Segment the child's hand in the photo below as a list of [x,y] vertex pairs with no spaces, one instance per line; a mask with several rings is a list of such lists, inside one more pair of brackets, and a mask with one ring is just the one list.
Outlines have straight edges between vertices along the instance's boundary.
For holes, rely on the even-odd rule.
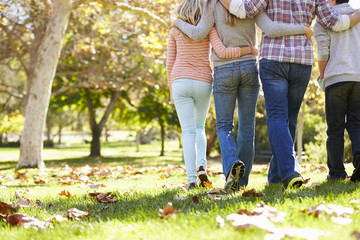
[[310,39],[311,39],[313,35],[313,31],[309,28],[310,27],[304,26],[305,29],[305,33],[304,33],[307,38]]
[[252,47],[252,55],[257,56],[259,55],[259,49],[255,47]]

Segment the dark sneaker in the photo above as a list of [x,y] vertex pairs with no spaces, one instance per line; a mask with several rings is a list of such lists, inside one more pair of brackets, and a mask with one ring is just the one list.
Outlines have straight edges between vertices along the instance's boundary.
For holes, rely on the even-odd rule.
[[301,175],[299,173],[295,173],[286,179],[285,180],[283,183],[285,189],[298,188],[300,188],[302,186],[303,182]]
[[197,184],[195,183],[190,183],[188,189],[188,190],[192,190],[196,188],[197,188]]
[[245,166],[243,162],[239,160],[237,161],[235,161],[231,166],[227,177],[224,189],[227,193],[232,193],[230,192],[238,191],[240,187],[239,184],[239,179],[244,175],[245,171]]
[[336,177],[328,175],[326,179],[328,181],[341,181],[346,179],[348,177]]
[[199,179],[199,186],[204,187],[205,187],[204,182],[210,182],[208,178],[208,177],[207,173],[204,167],[202,166],[200,166],[197,171],[197,175]]
[[350,176],[350,180],[353,182],[357,182],[360,181],[360,156],[358,153],[354,159],[354,163],[355,169],[351,177]]

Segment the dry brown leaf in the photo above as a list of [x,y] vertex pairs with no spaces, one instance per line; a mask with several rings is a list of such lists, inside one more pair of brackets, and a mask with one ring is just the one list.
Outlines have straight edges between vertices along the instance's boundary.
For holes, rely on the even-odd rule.
[[174,214],[181,212],[179,211],[174,209],[174,207],[173,207],[171,202],[168,202],[164,208],[165,209],[159,209],[158,214],[159,215],[161,219],[168,217],[175,218],[176,215]]
[[90,216],[89,212],[85,212],[75,208],[72,208],[67,211],[67,217],[71,219],[81,220],[81,219],[85,217],[89,217]]
[[2,214],[6,214],[16,212],[16,209],[14,208],[10,205],[6,203],[0,201],[0,213]]
[[213,182],[209,182],[205,181],[204,180],[203,185],[208,188],[213,188],[212,183]]
[[250,189],[252,190],[244,191],[242,194],[243,197],[256,197],[265,196],[265,192],[255,192],[255,190],[254,189]]
[[308,179],[303,179],[303,184],[307,184],[309,182],[311,178],[306,178]]
[[72,196],[69,191],[65,190],[62,191],[58,194],[61,196],[65,196],[69,198]]
[[16,213],[7,217],[6,222],[12,226],[21,226],[25,228],[44,229],[48,226],[49,226],[50,223],[43,222],[38,220],[37,218],[28,216],[25,214]]
[[96,192],[90,193],[89,192],[89,196],[95,197],[100,194],[102,193],[99,193],[95,191]]
[[33,201],[30,199],[26,199],[22,197],[19,197],[19,200],[15,203],[15,207],[17,208],[24,207],[30,207],[34,206],[31,202]]
[[204,193],[208,194],[226,194],[226,191],[224,189],[220,188],[215,188],[217,189],[213,189]]
[[42,207],[45,205],[39,200],[36,200],[36,202],[37,206]]
[[49,222],[61,222],[69,220],[67,218],[60,215],[56,215],[54,216],[53,216],[45,221]]
[[43,178],[35,178],[34,181],[35,184],[44,184],[48,182],[49,181]]
[[194,203],[199,204],[199,200],[198,196],[193,196],[192,199]]
[[227,216],[227,220],[232,222],[232,226],[236,229],[246,230],[252,227],[265,230],[266,231],[271,233],[275,233],[279,232],[279,228],[278,230],[274,225],[267,217],[263,216],[252,216],[235,214],[231,214]]
[[96,196],[96,201],[100,203],[114,203],[119,201],[120,200],[114,199],[113,198],[115,195],[109,192],[107,193],[102,193]]
[[260,201],[257,205],[257,209],[256,207],[253,211],[255,214],[256,215],[260,216],[264,216],[268,218],[272,221],[275,222],[280,223],[284,222],[286,214],[286,213],[280,211],[273,207],[267,205],[266,206],[264,202]]
[[251,212],[245,209],[242,209],[238,211],[237,214],[241,215],[245,215],[252,216],[256,214],[253,212]]
[[339,217],[345,217],[350,215],[354,213],[354,209],[352,208],[345,207],[331,204],[329,204],[326,206],[323,204],[321,204],[314,207],[311,207],[307,209],[301,211],[309,215],[313,215],[317,218],[320,213],[324,213],[328,215],[333,215]]

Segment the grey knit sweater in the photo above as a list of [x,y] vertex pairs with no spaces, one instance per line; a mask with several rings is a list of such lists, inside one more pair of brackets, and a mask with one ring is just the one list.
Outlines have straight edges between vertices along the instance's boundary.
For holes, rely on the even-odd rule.
[[[360,24],[358,24],[346,31],[340,32],[334,32],[325,28],[317,21],[314,27],[314,34],[316,41],[318,56],[318,61],[328,61],[324,74],[323,85],[323,89],[333,84],[341,82],[353,81],[360,82],[360,69],[359,65],[360,47]],[[341,14],[350,14],[357,10],[353,9],[349,4],[345,3],[333,7],[334,10]]]
[[[227,11],[218,0],[208,0],[211,1],[209,9],[205,8],[201,19],[196,26],[190,24],[180,19],[176,20],[176,26],[187,35],[196,41],[200,40],[207,36],[214,25],[214,23],[220,38],[226,47],[256,46],[256,33],[255,22],[259,27],[267,36],[274,37],[278,37],[286,35],[291,35],[304,34],[304,25],[296,25],[273,22],[265,13],[258,14],[254,19],[248,19],[239,20],[232,26],[227,23],[225,19],[225,11]],[[239,58],[233,59],[222,59],[216,55],[217,54],[212,50],[212,59],[214,67],[235,62],[256,59],[256,57],[252,55],[245,55]]]

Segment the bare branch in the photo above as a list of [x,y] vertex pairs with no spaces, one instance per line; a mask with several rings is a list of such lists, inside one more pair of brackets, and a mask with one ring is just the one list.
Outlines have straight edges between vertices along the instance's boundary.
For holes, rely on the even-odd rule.
[[42,1],[45,6],[47,12],[50,10],[52,10],[52,4],[51,0],[42,0]]
[[77,83],[79,84],[70,85],[57,90],[51,93],[51,97],[53,97],[64,93],[70,90],[70,89],[74,89],[81,88],[88,86],[88,84],[86,83]]
[[99,128],[102,129],[103,129],[111,112],[114,108],[116,103],[117,102],[121,92],[120,91],[115,91],[111,97],[110,103],[109,103],[103,116],[99,124]]
[[17,98],[22,99],[25,97],[25,92],[16,87],[9,84],[6,84],[2,82],[0,82],[0,91],[1,93],[5,93],[9,95]]
[[11,31],[5,26],[1,24],[0,23],[0,28],[4,30],[12,39],[16,39],[20,40],[20,41],[25,49],[28,51],[29,51],[29,47],[26,43],[26,42],[23,41],[19,35],[12,31]]
[[[155,21],[163,25],[163,26],[167,28],[169,26],[167,22],[162,19],[155,14],[144,8],[136,7],[130,5],[125,3],[119,3],[116,1],[112,1],[106,2],[105,4],[107,8],[119,8],[126,11],[129,11],[136,14],[142,15]],[[75,0],[73,4],[73,8],[77,8],[80,5],[85,3],[94,2],[98,2],[102,3],[105,1],[97,0]]]
[[124,3],[117,3],[115,4],[118,8],[142,15],[144,15],[152,19],[161,24],[165,27],[168,27],[168,23],[161,18],[152,13],[146,9],[132,6]]

